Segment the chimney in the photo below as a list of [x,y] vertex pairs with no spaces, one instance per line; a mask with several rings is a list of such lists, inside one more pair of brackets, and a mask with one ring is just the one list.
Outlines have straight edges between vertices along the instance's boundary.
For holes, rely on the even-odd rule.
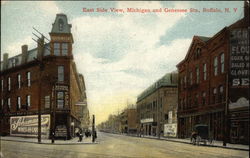
[[37,44],[37,57],[40,61],[41,60],[43,55],[44,49],[44,38],[42,35],[42,37],[38,39]]
[[21,49],[22,51],[22,55],[21,64],[23,64],[27,62],[28,54],[28,45],[22,45]]
[[3,70],[7,69],[8,67],[8,53],[4,53],[3,56]]

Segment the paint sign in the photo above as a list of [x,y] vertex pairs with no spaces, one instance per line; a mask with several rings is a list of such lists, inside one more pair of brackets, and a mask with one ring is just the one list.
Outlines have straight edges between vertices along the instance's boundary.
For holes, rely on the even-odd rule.
[[229,76],[230,82],[232,87],[243,86],[248,86],[249,84],[249,37],[249,32],[247,28],[242,28],[240,29],[235,29],[230,32],[230,78]]
[[175,123],[171,123],[173,124],[165,124],[164,127],[164,136],[169,137],[176,137],[177,135],[177,124]]
[[[30,115],[28,116],[20,116],[10,117],[10,135],[15,136],[22,136],[37,137],[38,135],[38,115]],[[41,133],[42,137],[44,137],[48,138],[49,134],[50,126],[50,115],[41,115]]]

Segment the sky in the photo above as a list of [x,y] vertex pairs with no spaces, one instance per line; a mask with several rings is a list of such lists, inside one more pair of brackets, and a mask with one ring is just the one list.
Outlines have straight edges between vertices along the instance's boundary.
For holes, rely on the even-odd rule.
[[[167,73],[171,72],[176,70],[176,66],[185,56],[194,35],[211,37],[226,26],[227,26],[244,17],[243,10],[244,1],[222,1],[218,2],[214,1],[172,1],[115,1],[107,2],[103,1],[93,2],[71,1],[37,1],[33,2],[17,1],[1,1],[1,54],[6,53],[11,57],[21,53],[21,46],[26,43],[30,49],[35,48],[36,44],[32,39],[33,26],[48,38],[57,13],[63,13],[67,15],[69,23],[73,25],[71,30],[74,40],[73,49],[74,59],[76,63],[78,72],[83,74],[85,79],[88,106],[91,114],[95,114],[97,124],[107,119],[109,114],[116,114],[120,112],[129,104],[135,104],[138,95],[144,90]],[[127,8],[150,9],[150,10],[162,8],[162,12],[152,12],[148,13],[134,12],[135,13],[127,12]],[[164,12],[164,8],[175,9],[197,9],[201,12],[190,13],[192,12],[184,13],[176,12],[174,13]],[[203,12],[203,8],[208,8],[219,9],[223,12]],[[124,9],[123,13],[111,12],[109,8]],[[108,9],[108,12],[96,12],[96,8]],[[83,8],[89,9],[94,8],[95,12],[83,12]],[[229,8],[231,12],[224,12],[225,8]]]

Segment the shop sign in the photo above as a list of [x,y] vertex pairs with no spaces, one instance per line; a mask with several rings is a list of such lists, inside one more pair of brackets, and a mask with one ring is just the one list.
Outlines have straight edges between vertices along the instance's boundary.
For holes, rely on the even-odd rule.
[[62,85],[56,85],[55,88],[56,91],[68,91],[68,86]]
[[[37,137],[38,135],[38,115],[30,115],[28,116],[20,116],[10,117],[10,135],[15,136],[24,136]],[[41,133],[43,137],[47,137],[49,136],[50,124],[50,115],[41,115]]]
[[65,125],[57,125],[55,131],[55,136],[58,137],[66,137],[67,135],[67,129]]
[[152,123],[153,122],[153,118],[147,118],[145,119],[141,119],[141,123]]
[[177,124],[175,123],[171,124],[165,124],[164,127],[164,136],[169,137],[176,137],[177,133]]

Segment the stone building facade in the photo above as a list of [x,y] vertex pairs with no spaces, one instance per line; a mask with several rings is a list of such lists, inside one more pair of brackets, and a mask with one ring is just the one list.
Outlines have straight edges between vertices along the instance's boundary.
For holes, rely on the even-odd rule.
[[[29,51],[27,45],[22,45],[22,53],[16,56],[9,58],[7,53],[5,54],[1,63],[1,117],[1,134],[6,135],[13,135],[13,127],[16,125],[21,125],[15,130],[22,129],[21,135],[19,131],[14,132],[16,136],[37,136],[37,117],[39,104],[41,106],[42,122],[42,134],[49,138],[54,131],[56,137],[64,137],[68,139],[74,136],[74,132],[75,128],[80,128],[82,118],[83,121],[83,112],[78,110],[85,105],[87,108],[87,103],[84,80],[82,75],[79,76],[73,57],[72,47],[73,41],[73,37],[71,33],[71,24],[69,24],[65,14],[57,14],[50,33],[50,39],[49,43],[45,43],[43,38],[38,39],[37,47]],[[43,118],[43,115],[49,116],[48,125],[45,132],[43,128],[43,121],[48,118]],[[21,120],[23,123],[16,123]],[[27,124],[33,121],[34,124]],[[78,104],[84,102],[84,104]]]
[[[161,136],[165,135],[170,136],[166,131],[169,126],[165,128],[165,125],[170,124],[176,124],[177,120],[177,85],[178,77],[177,73],[168,73],[148,88],[138,96],[137,101],[137,114],[138,130],[139,134],[144,135]],[[171,136],[176,136],[176,132],[174,135],[172,132]]]
[[[224,28],[212,37],[208,38],[209,37],[194,36],[186,56],[177,66],[179,75],[178,90],[178,137],[183,138],[190,137],[194,125],[199,124],[204,124],[208,125],[210,137],[216,140],[223,140],[227,142],[249,144],[249,65],[244,63],[249,63],[249,6],[245,1],[245,14],[244,18],[239,20],[230,26]],[[238,41],[244,42],[247,46],[241,46],[241,50],[237,51],[234,51],[233,44]],[[233,76],[233,69],[234,65],[238,65],[241,61],[245,66],[238,68],[237,66],[238,72],[247,72]],[[233,32],[238,31],[236,36],[241,36],[240,41],[239,39],[232,41]],[[237,57],[232,57],[235,52],[238,52]],[[240,61],[240,56],[244,56],[244,60]],[[238,77],[241,79],[238,84]],[[231,79],[235,76],[237,79]],[[243,48],[246,51],[242,51]]]

